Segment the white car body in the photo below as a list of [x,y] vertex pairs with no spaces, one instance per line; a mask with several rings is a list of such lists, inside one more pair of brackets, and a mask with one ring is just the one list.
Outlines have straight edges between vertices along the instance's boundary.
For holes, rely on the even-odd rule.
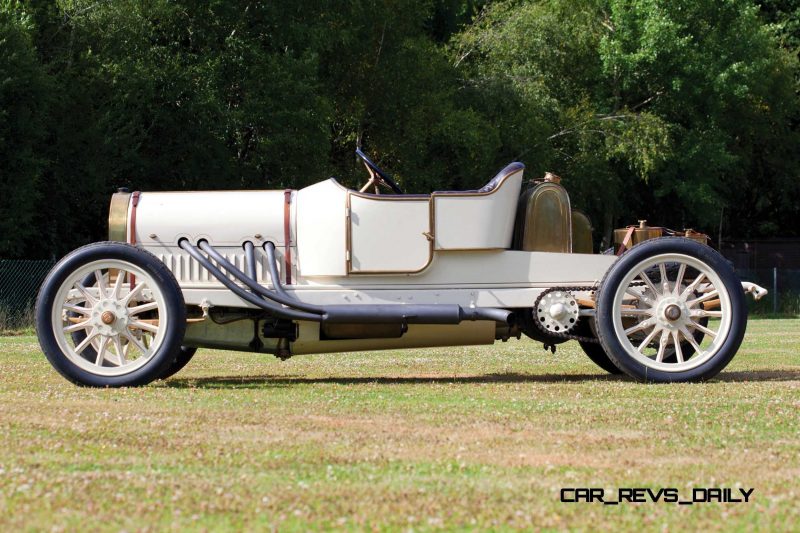
[[[617,257],[606,255],[516,251],[509,249],[523,174],[522,166],[509,172],[491,192],[435,193],[429,195],[389,195],[369,194],[347,189],[332,178],[288,194],[289,228],[284,227],[285,191],[218,191],[183,193],[168,192],[140,193],[137,205],[129,201],[126,232],[129,241],[153,253],[170,268],[180,285],[187,305],[255,308],[232,293],[177,244],[183,237],[194,243],[205,239],[243,271],[245,266],[244,242],[275,244],[285,289],[301,301],[320,305],[343,304],[457,304],[464,307],[530,308],[543,289],[563,285],[595,286]],[[319,324],[300,322],[300,334],[290,349],[292,354],[368,349],[465,344],[491,344],[496,338],[495,324],[484,321],[455,325],[409,325],[408,332],[398,339],[320,340]],[[207,329],[215,327],[206,321],[189,324],[186,342],[205,346],[204,339],[216,338]],[[257,280],[267,288],[273,288],[265,254],[257,256]],[[291,259],[291,284],[286,284],[287,254]]]
[[[653,381],[708,380],[724,368],[739,348],[746,326],[745,291],[759,298],[767,292],[752,284],[742,284],[723,257],[706,245],[706,235],[635,225],[616,231],[617,254],[593,254],[589,219],[572,209],[567,192],[551,174],[523,189],[523,164],[511,163],[478,191],[437,191],[427,195],[408,195],[358,149],[371,178],[360,191],[345,188],[332,178],[297,191],[119,192],[112,197],[109,219],[109,241],[85,246],[63,257],[44,282],[37,301],[37,333],[46,356],[60,373],[76,383],[95,386],[141,385],[179,372],[199,346],[269,353],[284,359],[298,354],[491,343],[527,334],[555,352],[556,344],[576,339],[589,357],[604,370]],[[379,184],[394,190],[394,195],[377,194]]]

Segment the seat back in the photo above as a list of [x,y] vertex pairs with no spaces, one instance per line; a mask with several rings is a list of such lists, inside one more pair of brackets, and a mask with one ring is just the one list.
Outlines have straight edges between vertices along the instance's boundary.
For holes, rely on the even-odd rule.
[[444,192],[434,192],[431,197],[434,216],[434,248],[439,250],[510,249],[517,203],[520,192],[524,167],[523,163],[512,163],[506,167],[488,183],[478,191]]

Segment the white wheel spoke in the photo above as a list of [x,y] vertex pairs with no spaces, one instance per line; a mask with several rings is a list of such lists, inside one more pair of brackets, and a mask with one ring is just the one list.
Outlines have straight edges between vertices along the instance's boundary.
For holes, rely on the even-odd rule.
[[661,336],[659,343],[659,347],[656,356],[656,362],[663,362],[663,358],[666,350],[669,334],[669,330],[663,330]]
[[695,299],[690,301],[687,301],[686,304],[689,307],[693,307],[708,300],[714,299],[719,297],[719,292],[716,290],[712,290]]
[[92,311],[90,308],[83,307],[72,304],[66,303],[63,305],[63,309],[86,316],[90,315]]
[[100,342],[99,350],[97,348],[97,355],[95,364],[101,367],[105,359],[106,350],[110,339],[108,337],[104,337]]
[[105,298],[107,294],[107,288],[104,275],[101,270],[98,269],[94,271],[97,286],[99,290],[100,298],[101,299]]
[[84,297],[89,305],[95,305],[98,301],[88,290],[82,283],[78,282],[75,286],[78,290]]
[[140,351],[143,356],[147,354],[147,349],[135,336],[128,332],[125,332],[121,334],[134,346]]
[[125,278],[125,274],[123,270],[118,270],[116,278],[113,289],[111,294],[111,298],[118,300],[119,298],[121,289]]
[[672,335],[676,358],[678,363],[684,363],[684,358],[683,353],[680,341],[679,332],[677,331],[672,331]]
[[125,351],[122,345],[122,343],[119,335],[114,336],[114,345],[115,351],[119,361],[120,366],[126,365],[127,361],[125,355]]
[[666,267],[665,263],[659,263],[659,271],[661,279],[662,294],[667,294],[669,291],[669,282],[667,276]]
[[694,349],[698,357],[703,351],[699,345],[691,332],[685,326],[681,326],[680,331],[682,335],[691,345]]
[[693,318],[704,317],[710,317],[721,318],[723,315],[722,311],[708,310],[699,309],[691,311],[689,316]]
[[690,321],[690,327],[694,328],[702,332],[712,338],[716,338],[717,334],[716,332],[695,321]]
[[656,326],[650,333],[642,342],[638,347],[638,352],[643,353],[643,349],[647,347],[653,339],[655,336],[660,330]]
[[145,287],[145,283],[140,282],[132,289],[126,297],[123,302],[124,305],[127,306],[131,300],[137,296]]
[[63,328],[63,332],[69,334],[78,331],[82,329],[87,329],[91,327],[91,320],[89,319],[82,322],[75,323],[69,326]]
[[688,298],[689,295],[693,294],[696,289],[699,285],[706,277],[704,273],[700,273],[694,281],[684,289],[680,296],[684,300]]
[[158,302],[149,302],[135,307],[130,308],[128,311],[129,316],[133,316],[147,311],[153,310],[158,308]]
[[679,267],[678,273],[676,278],[675,285],[673,293],[676,295],[680,295],[681,291],[681,287],[683,279],[686,269],[686,263],[681,263]]
[[652,312],[650,309],[634,308],[622,308],[620,311],[621,316],[626,317],[652,316]]
[[653,319],[648,319],[642,321],[635,325],[625,330],[624,335],[629,336],[633,333],[647,329],[653,325]]
[[80,342],[75,348],[75,352],[80,355],[92,342],[99,334],[95,329],[89,333],[87,335],[82,342]]
[[159,328],[156,325],[145,322],[139,321],[133,321],[129,322],[129,326],[138,329],[146,331],[153,333],[157,333]]
[[659,292],[656,288],[645,271],[642,271],[639,275],[639,276],[644,282],[654,295],[656,296],[660,293]]

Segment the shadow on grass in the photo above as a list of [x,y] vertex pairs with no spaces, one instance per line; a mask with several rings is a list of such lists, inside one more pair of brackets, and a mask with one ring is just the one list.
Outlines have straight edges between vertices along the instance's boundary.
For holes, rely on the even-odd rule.
[[[225,376],[198,378],[174,378],[165,382],[166,386],[176,388],[200,388],[219,389],[284,387],[295,385],[335,384],[340,385],[374,384],[385,385],[434,384],[450,383],[459,384],[522,383],[568,383],[635,382],[630,377],[623,376],[596,374],[536,374],[504,373],[472,376],[444,376],[352,377],[324,377],[314,378],[290,375],[272,376],[267,375],[253,376]],[[715,377],[712,382],[731,382],[800,381],[800,370],[757,370],[755,371],[742,371],[724,372]]]
[[787,381],[800,381],[800,371],[796,370],[755,370],[753,371],[738,371],[724,372],[715,377],[713,381],[732,382],[757,382],[774,381],[778,382]]
[[200,378],[179,378],[166,381],[165,386],[180,388],[190,387],[197,388],[258,388],[276,386],[319,384],[332,384],[345,385],[372,384],[391,385],[452,383],[459,384],[518,383],[568,383],[618,381],[630,381],[627,377],[597,374],[541,374],[502,373],[471,376],[426,376],[370,377],[325,377],[313,378],[289,375],[275,376],[227,376]]

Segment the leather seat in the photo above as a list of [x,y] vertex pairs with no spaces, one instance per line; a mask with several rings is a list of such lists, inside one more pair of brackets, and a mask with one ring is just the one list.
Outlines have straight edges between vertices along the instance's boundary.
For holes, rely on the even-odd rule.
[[495,175],[488,183],[479,189],[475,190],[447,191],[435,191],[435,194],[483,194],[490,193],[496,189],[504,180],[508,176],[525,168],[523,163],[517,162],[512,162]]

